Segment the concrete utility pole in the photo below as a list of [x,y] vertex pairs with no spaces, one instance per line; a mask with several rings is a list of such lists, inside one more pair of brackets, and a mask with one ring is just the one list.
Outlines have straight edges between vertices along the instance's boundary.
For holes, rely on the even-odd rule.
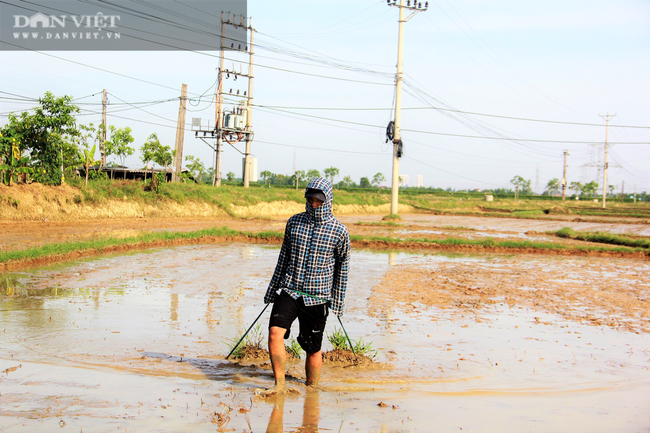
[[562,200],[565,201],[566,197],[566,193],[567,181],[566,176],[567,166],[567,162],[568,150],[564,149],[564,165],[563,169],[562,188]]
[[608,154],[608,129],[609,121],[611,118],[616,116],[616,114],[612,115],[607,114],[606,116],[600,116],[606,119],[606,136],[604,157],[603,174],[603,185],[602,208],[606,208],[607,186],[607,174],[608,164],[607,160]]
[[[217,89],[215,95],[215,118],[214,127],[211,127],[209,121],[207,127],[203,127],[200,118],[192,118],[192,130],[197,138],[207,144],[214,152],[214,172],[212,182],[213,186],[221,186],[222,177],[221,172],[223,145],[224,140],[244,156],[243,179],[246,187],[250,178],[250,168],[252,164],[250,148],[253,137],[252,125],[252,73],[253,57],[252,53],[253,31],[252,26],[247,26],[245,17],[228,14],[226,20],[222,11],[221,17],[220,61],[218,70]],[[225,52],[228,48],[231,51],[245,52],[249,54],[249,72],[236,71],[233,63],[233,70],[225,69]],[[250,53],[247,39],[239,42],[231,38],[230,48],[225,41],[225,34],[226,26],[230,26],[236,29],[246,29],[251,31],[250,42]],[[235,94],[232,87],[227,93],[224,85],[225,81],[231,78],[235,81],[242,77],[248,79],[248,88],[240,94],[241,89],[235,89]],[[224,95],[242,100],[224,117]],[[234,144],[244,140],[246,144],[245,153],[236,148]],[[205,140],[208,139],[217,141],[214,145]]]
[[[399,8],[398,50],[396,78],[395,77],[396,86],[395,109],[394,131],[392,139],[393,145],[393,156],[391,198],[391,214],[398,215],[399,175],[399,158],[401,158],[403,151],[403,144],[401,138],[401,111],[402,71],[403,28],[404,23],[411,19],[416,13],[428,10],[428,2],[424,2],[426,7],[422,8],[420,3],[414,0],[411,7],[411,0],[406,0],[406,6],[403,0],[399,0],[399,4],[396,4],[396,0],[387,0],[388,5]],[[404,10],[407,9],[413,11],[405,20],[404,16]]]
[[106,156],[105,143],[107,139],[107,93],[106,89],[103,89],[102,115],[102,119],[103,129],[101,135],[101,141],[99,149],[100,151],[100,155],[101,165],[100,169],[106,165]]
[[246,122],[245,130],[247,131],[246,138],[245,157],[243,179],[245,189],[249,187],[251,164],[250,165],[251,145],[253,135],[251,130],[252,120],[252,102],[253,80],[253,65],[254,43],[254,30],[252,26],[252,18],[249,18],[250,41],[249,68],[248,74],[249,74],[247,103]]
[[[218,84],[216,96],[215,117],[215,126],[217,133],[214,170],[213,179],[213,186],[221,186],[221,162],[222,142],[222,135],[221,131],[223,127],[223,81],[225,57],[225,26],[226,22],[223,19],[223,11],[221,14],[221,39],[220,46],[221,50],[220,57],[220,62],[218,78]],[[228,19],[230,22],[230,13]]]
[[183,146],[184,140],[186,109],[187,93],[187,85],[182,83],[182,88],[179,109],[175,145],[174,167],[174,171],[172,174],[172,182],[178,182],[180,179],[180,175],[182,168]]

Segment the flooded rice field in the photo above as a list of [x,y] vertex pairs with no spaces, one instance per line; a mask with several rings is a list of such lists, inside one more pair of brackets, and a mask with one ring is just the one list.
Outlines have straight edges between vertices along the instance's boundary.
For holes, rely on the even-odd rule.
[[[288,386],[297,392],[266,398],[257,397],[255,389],[272,387],[274,378],[267,363],[239,363],[224,359],[232,339],[241,335],[264,308],[262,299],[277,259],[280,246],[236,245],[193,245],[96,258],[22,272],[0,274],[0,424],[3,432],[53,431],[88,432],[274,431],[395,432],[429,431],[480,432],[650,432],[650,263],[642,260],[532,256],[382,253],[354,250],[343,323],[351,338],[371,342],[379,353],[370,367],[324,365],[320,389],[309,392],[303,384],[305,370],[298,362],[289,366]],[[332,316],[327,325],[328,334],[340,325]],[[259,320],[266,328],[270,309]]]

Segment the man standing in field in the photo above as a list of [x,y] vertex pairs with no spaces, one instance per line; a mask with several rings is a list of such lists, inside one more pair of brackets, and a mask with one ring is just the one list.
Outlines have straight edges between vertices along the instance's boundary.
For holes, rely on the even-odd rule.
[[322,341],[329,309],[338,316],[342,316],[347,280],[350,249],[348,229],[332,215],[333,194],[331,183],[324,178],[315,178],[309,184],[305,192],[306,212],[294,215],[287,222],[282,246],[275,271],[264,298],[265,303],[274,302],[269,324],[269,351],[277,390],[285,390],[286,353],[284,340],[289,338],[291,324],[298,318],[300,327],[297,341],[306,353],[305,365],[307,386],[318,386],[322,364]]

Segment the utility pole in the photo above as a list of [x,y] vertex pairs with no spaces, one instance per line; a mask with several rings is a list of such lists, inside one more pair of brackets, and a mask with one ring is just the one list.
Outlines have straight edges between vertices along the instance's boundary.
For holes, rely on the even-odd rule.
[[249,187],[251,164],[250,158],[251,152],[251,143],[253,138],[253,134],[251,130],[252,120],[252,102],[253,80],[253,65],[254,43],[254,30],[252,26],[252,18],[249,18],[250,41],[249,62],[249,68],[248,75],[249,73],[248,89],[246,119],[245,131],[247,131],[246,140],[243,180],[245,189]]
[[603,190],[602,203],[603,201],[602,208],[604,209],[606,208],[607,186],[607,174],[608,164],[607,160],[608,154],[608,129],[609,121],[611,118],[616,116],[616,114],[612,115],[607,114],[606,116],[600,116],[606,119],[606,131],[605,150],[604,154],[603,177]]
[[[223,19],[223,10],[221,13],[221,22],[220,63],[218,77],[218,84],[216,96],[215,117],[215,128],[217,132],[215,155],[215,160],[213,178],[213,186],[221,187],[221,157],[222,137],[221,130],[223,127],[223,80],[225,56],[225,26],[226,22]],[[230,20],[230,12],[228,18],[228,23]]]
[[567,165],[567,161],[568,151],[566,148],[564,151],[564,165],[563,169],[562,188],[562,201],[565,201],[566,197],[566,193],[567,181],[566,177]]
[[[254,133],[251,129],[252,117],[252,57],[253,30],[251,26],[247,26],[245,17],[228,14],[227,20],[222,11],[221,18],[220,62],[218,72],[218,83],[215,95],[215,118],[214,127],[211,127],[209,121],[207,127],[203,126],[200,118],[192,118],[192,129],[195,133],[195,137],[207,144],[214,152],[214,172],[212,182],[213,186],[221,186],[221,165],[222,161],[221,154],[224,140],[245,157],[243,171],[244,185],[248,187],[251,163],[250,158],[250,148]],[[234,67],[232,71],[225,68],[225,52],[226,50],[244,52],[249,53],[249,73],[237,72]],[[229,48],[225,41],[225,30],[227,25],[239,29],[246,29],[251,31],[251,43],[247,46],[247,39],[240,42],[233,38]],[[241,90],[236,89],[235,94],[232,87],[227,93],[223,84],[232,77],[235,82],[240,76],[248,79],[248,88],[240,94]],[[246,100],[239,102],[239,107],[235,106],[231,112],[224,113],[224,97],[226,93],[232,97]],[[242,152],[233,145],[245,139],[246,147],[246,153]],[[210,143],[205,139],[216,139],[215,145]]]
[[[398,5],[395,0],[386,0],[389,6],[399,8],[398,50],[396,78],[395,116],[393,134],[387,137],[393,141],[393,157],[392,176],[391,199],[391,214],[398,215],[399,175],[399,160],[403,153],[403,144],[401,138],[401,102],[402,80],[403,25],[417,13],[428,10],[428,2],[424,2],[426,7],[422,8],[421,3],[413,0],[413,6],[411,6],[411,0],[406,0],[406,6],[404,0],[400,0]],[[404,15],[405,8],[411,10],[411,13],[405,20]]]
[[101,132],[100,155],[101,165],[100,169],[106,165],[106,156],[105,143],[107,139],[107,93],[106,89],[103,89],[102,114],[102,122],[103,128]]
[[182,83],[182,88],[179,109],[175,145],[174,166],[174,171],[172,174],[172,182],[179,182],[182,168],[183,146],[184,142],[185,122],[186,112],[187,90],[187,85]]

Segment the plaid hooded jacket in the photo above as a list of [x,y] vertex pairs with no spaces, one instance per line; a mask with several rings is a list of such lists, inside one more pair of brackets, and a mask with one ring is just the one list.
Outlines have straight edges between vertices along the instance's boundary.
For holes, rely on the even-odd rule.
[[[350,249],[349,234],[347,228],[332,215],[333,192],[331,183],[323,178],[314,178],[307,187],[321,190],[326,198],[322,205],[315,209],[307,202],[305,212],[292,216],[287,222],[282,246],[275,270],[264,299],[265,303],[273,302],[279,289],[285,289],[293,299],[298,299],[301,295],[293,291],[293,289],[318,297],[330,302],[332,312],[338,316],[342,316],[347,281]],[[304,303],[308,306],[326,303],[322,300],[304,295]]]

